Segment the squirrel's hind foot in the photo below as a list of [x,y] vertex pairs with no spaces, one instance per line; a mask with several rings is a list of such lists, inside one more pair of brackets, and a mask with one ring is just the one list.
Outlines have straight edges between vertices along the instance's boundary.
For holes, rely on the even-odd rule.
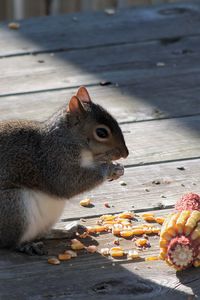
[[46,255],[47,253],[47,252],[44,248],[44,243],[41,241],[37,242],[28,242],[16,247],[15,249],[17,252],[24,253],[30,255]]

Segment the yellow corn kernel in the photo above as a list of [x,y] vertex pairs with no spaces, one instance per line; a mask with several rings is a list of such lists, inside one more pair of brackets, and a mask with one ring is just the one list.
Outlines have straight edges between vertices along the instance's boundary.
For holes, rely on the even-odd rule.
[[200,223],[198,223],[196,228],[194,230],[191,235],[191,239],[194,240],[198,239],[199,237],[200,239]]
[[176,222],[176,227],[179,234],[182,234],[183,232],[183,230],[188,218],[189,217],[191,212],[186,210],[184,211],[182,211],[179,216]]
[[101,220],[106,221],[112,221],[116,219],[116,216],[114,215],[102,215],[100,218]]
[[167,249],[163,248],[161,248],[159,256],[162,260],[165,260],[167,256]]
[[71,259],[72,258],[70,254],[66,253],[63,253],[58,255],[58,259],[61,261],[66,261]]
[[146,221],[149,222],[154,222],[155,221],[155,217],[150,215],[148,216],[141,217]]
[[190,216],[187,221],[184,228],[184,232],[187,237],[192,231],[193,230],[200,219],[200,212],[198,211],[192,211]]
[[133,231],[131,230],[122,230],[124,231],[120,231],[120,236],[126,238],[134,236],[133,235]]
[[144,238],[141,238],[135,241],[136,246],[142,247],[147,245],[148,241],[148,240]]
[[78,203],[82,206],[85,207],[87,207],[91,205],[91,200],[88,198],[82,200]]
[[134,217],[134,213],[130,211],[124,211],[126,212],[121,212],[123,213],[118,214],[118,218],[127,219],[133,219]]
[[144,213],[140,216],[143,218],[144,217],[152,216],[150,217],[155,217],[154,213],[148,213],[150,212],[146,213]]
[[162,239],[161,239],[159,243],[159,247],[162,248],[166,248],[168,246],[169,242],[168,240]]
[[112,228],[112,234],[117,236],[120,235],[121,230],[122,232],[123,226],[120,224],[115,224]]
[[131,222],[130,224],[130,220],[126,219],[119,219],[119,223],[125,226],[130,226]]
[[90,233],[96,233],[108,231],[108,227],[104,225],[96,225],[92,227],[87,227],[87,232]]
[[167,240],[170,240],[172,236],[174,236],[176,233],[176,228],[175,228],[177,217],[178,219],[179,214],[170,214],[167,218],[162,227],[160,235],[162,239],[163,238]]
[[110,255],[113,257],[120,257],[124,256],[124,252],[122,248],[120,247],[114,247],[110,249]]
[[153,227],[152,229],[152,233],[155,234],[160,234],[160,230],[161,231],[159,227]]
[[71,242],[71,246],[72,250],[80,250],[85,248],[85,247],[80,241],[76,239],[72,239]]
[[158,256],[148,256],[150,257],[146,257],[145,260],[146,261],[151,261],[160,260],[160,257]]
[[175,236],[177,231],[176,224],[176,222],[180,214],[179,212],[175,214],[174,214],[169,221],[168,225],[167,226],[167,234],[169,234],[171,236]]
[[152,228],[144,228],[144,234],[148,234],[146,235],[151,234],[152,234]]
[[156,223],[160,224],[161,225],[164,223],[165,219],[164,217],[156,217],[155,219]]
[[145,230],[142,228],[135,228],[137,229],[132,229],[132,234],[135,235],[141,235],[145,233]]

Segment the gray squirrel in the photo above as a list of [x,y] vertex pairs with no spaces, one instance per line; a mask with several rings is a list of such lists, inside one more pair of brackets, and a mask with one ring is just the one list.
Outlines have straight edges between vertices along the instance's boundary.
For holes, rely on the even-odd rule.
[[0,247],[11,247],[30,254],[42,254],[42,247],[33,242],[36,238],[50,230],[60,217],[64,209],[66,200],[85,191],[92,189],[106,180],[118,179],[124,172],[123,165],[111,163],[121,157],[125,158],[129,155],[122,132],[116,120],[102,107],[92,102],[86,88],[80,87],[76,95],[72,97],[68,105],[64,106],[46,121],[42,122],[22,120],[0,121]]

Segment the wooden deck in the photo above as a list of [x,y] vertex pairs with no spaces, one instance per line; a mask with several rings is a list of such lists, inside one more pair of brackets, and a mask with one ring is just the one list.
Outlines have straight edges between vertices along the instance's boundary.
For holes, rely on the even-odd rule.
[[[128,186],[120,186],[119,181],[107,183],[91,192],[71,200],[56,228],[62,228],[69,221],[85,218],[85,224],[95,224],[97,217],[102,214],[133,210],[137,212],[155,210],[157,215],[166,215],[175,202],[183,193],[191,191],[200,193],[200,58],[199,54],[200,42],[200,1],[189,2],[145,8],[122,10],[110,15],[105,13],[66,15],[23,20],[19,30],[10,30],[5,22],[0,28],[0,103],[1,119],[20,118],[45,119],[70,97],[81,84],[87,86],[93,100],[106,107],[120,122],[131,155],[124,162],[126,168],[124,179]],[[47,257],[31,257],[3,250],[0,251],[0,300],[21,299],[37,300],[42,299],[101,299],[105,300],[134,299],[188,299],[200,299],[200,269],[191,269],[177,274],[161,261],[149,262],[144,261],[145,256],[158,255],[158,239],[151,238],[152,247],[147,251],[141,253],[142,259],[136,262],[128,261],[124,259],[114,261],[97,253],[89,255],[83,252],[76,259],[54,266],[47,264]],[[68,247],[69,243],[66,239],[50,239],[45,242],[50,254],[57,254]],[[104,234],[94,238],[99,250],[113,240],[110,234]],[[78,201],[85,196],[93,198],[94,208],[81,208]],[[127,249],[132,244],[124,240],[121,245]],[[104,207],[104,202],[109,202],[110,208]],[[110,85],[101,85],[102,82],[110,82]],[[153,184],[156,179],[161,184]],[[177,169],[184,166],[184,170]]]

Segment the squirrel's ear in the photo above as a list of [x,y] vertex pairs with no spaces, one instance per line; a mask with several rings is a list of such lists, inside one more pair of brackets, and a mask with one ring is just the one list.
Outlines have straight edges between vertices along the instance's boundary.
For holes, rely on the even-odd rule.
[[76,96],[72,96],[72,97],[68,105],[67,112],[69,112],[69,113],[78,115],[84,113],[85,111],[85,110],[81,102]]
[[86,103],[90,103],[91,101],[91,99],[87,90],[84,86],[81,86],[78,90],[77,94],[76,95],[81,102]]

